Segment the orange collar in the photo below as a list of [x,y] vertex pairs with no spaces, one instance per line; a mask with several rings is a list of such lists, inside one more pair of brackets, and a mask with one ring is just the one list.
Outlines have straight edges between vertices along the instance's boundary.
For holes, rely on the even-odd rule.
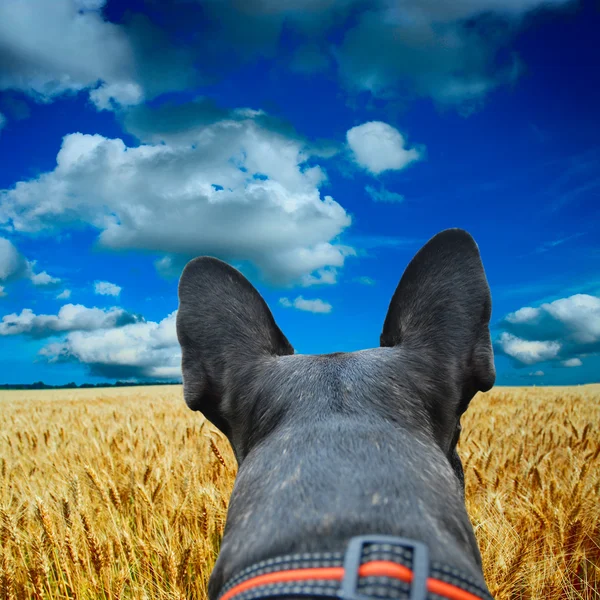
[[[225,586],[218,600],[255,600],[278,596],[316,596],[329,597],[345,600],[372,600],[380,595],[382,587],[386,588],[385,598],[407,598],[411,600],[427,600],[430,594],[450,600],[492,600],[486,587],[451,568],[429,563],[428,550],[424,543],[391,536],[358,536],[350,540],[341,565],[341,554],[331,553],[302,554],[267,560],[246,569]],[[364,593],[369,586],[359,592],[359,579],[371,577],[383,578],[369,585],[380,588],[378,593],[371,595]],[[362,563],[363,551],[369,547],[370,557]],[[398,582],[409,585],[409,589],[399,586]],[[400,563],[408,562],[412,568]],[[406,549],[411,551],[410,557],[406,553]],[[320,563],[327,566],[313,566]],[[341,587],[335,584],[341,581]]]

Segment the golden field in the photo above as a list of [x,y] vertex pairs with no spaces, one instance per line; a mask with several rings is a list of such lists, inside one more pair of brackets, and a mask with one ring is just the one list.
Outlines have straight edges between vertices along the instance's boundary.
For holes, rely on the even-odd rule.
[[[0,599],[109,599],[132,598],[148,599],[205,598],[208,577],[218,549],[235,471],[235,459],[224,436],[185,406],[180,386],[80,390],[0,391]],[[485,576],[496,600],[545,598],[592,599],[600,596],[600,385],[560,388],[497,388],[475,398],[463,420],[463,436],[459,450],[465,464],[468,508],[483,555]]]

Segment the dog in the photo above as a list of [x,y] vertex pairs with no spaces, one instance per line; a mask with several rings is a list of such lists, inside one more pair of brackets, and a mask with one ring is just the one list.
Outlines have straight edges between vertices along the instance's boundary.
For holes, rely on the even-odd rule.
[[464,229],[448,229],[431,238],[409,263],[393,295],[382,329],[379,348],[321,355],[298,355],[277,325],[263,297],[238,270],[213,257],[191,259],[180,276],[177,333],[181,348],[184,398],[189,408],[200,412],[228,437],[239,465],[230,502],[221,548],[207,587],[210,600],[250,600],[273,597],[302,598],[330,597],[351,600],[377,598],[448,598],[462,600],[491,597],[483,577],[481,556],[465,506],[463,468],[456,449],[461,429],[460,420],[473,396],[494,386],[495,372],[490,334],[491,296],[477,244]]

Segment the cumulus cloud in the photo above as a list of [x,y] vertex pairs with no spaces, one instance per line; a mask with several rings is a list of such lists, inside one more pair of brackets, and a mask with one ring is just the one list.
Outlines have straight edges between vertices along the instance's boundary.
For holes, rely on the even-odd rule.
[[47,345],[39,353],[50,362],[77,362],[88,367],[90,374],[107,378],[128,379],[154,378],[159,379],[173,379],[181,377],[181,356],[176,334],[175,320],[176,310],[159,322],[146,321],[127,324],[122,327],[95,331],[77,331],[69,333],[65,340]]
[[524,307],[506,316],[500,324],[504,331],[497,341],[497,347],[500,352],[523,364],[533,364],[547,360],[560,360],[563,366],[573,367],[581,364],[580,355],[600,353],[600,298],[586,294],[576,294],[536,307]]
[[120,115],[124,128],[143,142],[151,144],[167,143],[172,146],[179,145],[189,145],[193,143],[195,138],[210,126],[222,121],[239,121],[251,117],[259,124],[260,119],[267,116],[260,111],[250,111],[241,109],[230,111],[219,106],[211,99],[203,97],[198,97],[190,101],[182,104],[166,102],[156,107],[151,107],[143,104],[129,109]]
[[[568,4],[570,0],[468,0],[459,2],[375,0],[367,3],[356,0],[323,1],[315,0],[255,0],[241,11],[236,0],[206,3],[205,21],[219,24],[218,35],[207,32],[205,43],[219,48],[235,45],[239,60],[248,60],[257,56],[275,56],[283,29],[293,30],[300,43],[292,57],[292,66],[304,72],[335,68],[340,78],[350,90],[367,91],[381,98],[396,94],[404,98],[413,96],[430,97],[443,106],[476,107],[491,89],[514,80],[521,70],[519,60],[512,53],[502,60],[501,54],[524,21],[523,17],[539,8],[556,9]],[[332,42],[334,28],[340,42]]]
[[121,293],[122,288],[116,284],[104,281],[96,281],[94,284],[94,293],[100,295],[117,296]]
[[319,269],[313,274],[309,274],[302,276],[300,283],[302,286],[307,287],[320,284],[333,284],[337,283],[337,270],[333,268],[322,268],[324,269]]
[[538,371],[528,373],[530,376],[541,377],[539,376],[544,376],[544,372],[540,370],[536,370]]
[[549,9],[567,5],[570,0],[528,0],[521,2],[498,0],[471,0],[451,3],[434,0],[397,2],[380,0],[359,16],[356,23],[346,34],[340,47],[335,49],[341,76],[352,87],[383,96],[399,89],[402,95],[430,97],[440,104],[476,107],[490,90],[514,80],[520,74],[520,62],[514,53],[499,61],[499,51],[505,49],[524,21],[523,16],[542,7]]
[[98,110],[114,110],[120,107],[125,107],[138,104],[144,100],[143,90],[138,84],[129,82],[124,83],[108,84],[104,83],[99,87],[90,92],[90,99]]
[[550,340],[560,338],[575,344],[584,345],[597,343],[600,339],[600,298],[586,294],[576,294],[569,297],[556,300],[550,303],[545,303],[536,308],[530,307],[525,307],[507,315],[500,325],[516,335],[543,340]]
[[48,100],[66,92],[75,92],[94,85],[99,81],[117,82],[130,79],[134,70],[134,59],[133,50],[123,28],[104,20],[101,13],[103,2],[91,3],[80,0],[55,0],[49,3],[44,0],[30,0],[24,3],[17,0],[8,0],[0,4],[0,89],[13,89],[20,90],[42,100]]
[[0,285],[0,297],[3,297],[7,295],[5,291],[5,287]]
[[34,269],[37,261],[28,261],[8,239],[0,237],[0,281],[5,282],[10,282],[22,279],[29,279],[35,286],[56,286],[61,280],[48,274],[46,271],[36,273]]
[[106,248],[150,250],[167,254],[166,263],[173,264],[201,254],[212,254],[230,261],[250,261],[273,282],[303,282],[309,286],[318,277],[325,283],[334,281],[331,274],[344,265],[345,258],[354,253],[353,249],[338,243],[337,238],[352,221],[345,209],[330,196],[321,196],[319,187],[327,179],[323,169],[309,162],[311,155],[303,141],[263,126],[255,110],[240,115],[166,136],[167,142],[127,147],[122,140],[78,133],[65,136],[53,171],[0,192],[0,224],[21,232],[50,232],[80,222],[89,223],[100,231],[99,243]]
[[46,271],[43,271],[39,273],[31,273],[30,279],[34,285],[39,286],[46,286],[56,284],[60,282],[60,278],[57,278],[49,275]]
[[66,289],[64,290],[55,297],[58,299],[69,299],[71,295],[71,291],[70,289]]
[[66,304],[59,310],[57,315],[37,315],[30,309],[23,309],[20,314],[12,313],[3,317],[0,323],[0,336],[9,336],[22,334],[35,338],[42,338],[72,331],[92,331],[102,329],[122,327],[129,324],[138,322],[141,318],[117,307],[113,307],[108,309],[90,308],[80,305]]
[[378,190],[372,186],[366,186],[365,189],[370,197],[376,202],[391,203],[400,203],[404,201],[404,196],[402,195],[388,190],[382,186]]
[[[204,43],[219,48],[235,46],[240,60],[247,60],[257,56],[276,56],[283,29],[292,29],[300,43],[292,57],[292,66],[304,72],[335,68],[341,80],[352,90],[371,92],[375,96],[388,97],[394,93],[404,98],[413,96],[430,97],[443,106],[476,107],[491,89],[514,80],[519,73],[519,60],[512,53],[502,60],[500,53],[519,30],[526,15],[539,8],[556,9],[568,4],[570,0],[467,0],[459,2],[441,2],[437,0],[376,0],[366,3],[356,0],[323,1],[319,0],[255,0],[240,10],[236,0],[206,3],[205,19],[207,23],[219,23],[218,34],[208,32]],[[332,42],[334,29],[340,42]]]
[[405,139],[399,131],[387,123],[376,121],[372,121],[352,128],[346,134],[348,144],[353,154],[355,161],[361,166],[375,175],[387,170],[400,170],[421,158],[421,151],[415,148],[407,148]]
[[43,0],[8,0],[0,4],[0,90],[20,90],[39,101],[48,102],[63,94],[89,90],[91,102],[100,110],[117,109],[135,104],[164,92],[181,90],[196,83],[198,74],[194,70],[195,48],[182,49],[173,42],[172,37],[142,14],[127,13],[120,24],[107,21],[103,12],[106,0],[54,0],[50,2]]
[[[243,64],[263,58],[277,58],[282,65],[305,73],[333,69],[350,89],[388,97],[392,91],[403,97],[427,96],[444,105],[476,105],[492,88],[515,79],[519,72],[519,61],[511,55],[502,61],[501,54],[524,21],[523,16],[539,8],[558,9],[570,0],[469,0],[461,2],[374,0],[366,4],[360,0],[291,0],[254,0],[248,3],[230,0],[216,2],[152,3],[152,20],[139,13],[126,13],[118,24],[107,21],[102,11],[106,0],[28,0],[5,0],[0,7],[0,89],[17,89],[46,101],[62,93],[89,89],[92,102],[101,110],[135,103],[168,91],[182,90],[203,81],[211,82]],[[295,45],[292,52],[281,52],[285,31],[291,31]]]
[[0,237],[0,281],[10,281],[22,278],[26,276],[28,272],[28,262],[12,243],[8,239]]
[[280,298],[279,302],[282,306],[315,313],[330,313],[332,309],[332,305],[320,299],[306,299],[301,296],[297,296],[293,301],[286,297]]
[[532,341],[519,338],[507,332],[503,332],[499,339],[499,345],[505,354],[526,365],[530,365],[556,358],[561,348],[561,343],[554,341]]

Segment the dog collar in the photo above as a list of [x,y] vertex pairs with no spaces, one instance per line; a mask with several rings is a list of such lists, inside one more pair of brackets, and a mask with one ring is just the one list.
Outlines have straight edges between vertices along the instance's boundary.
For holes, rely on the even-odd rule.
[[246,568],[228,581],[221,592],[217,600],[255,600],[289,596],[298,597],[302,596],[332,598],[339,600],[371,600],[378,598],[392,600],[494,600],[485,586],[453,568],[429,561],[428,547],[421,542],[393,536],[357,536],[350,539],[345,552],[306,553],[283,556],[262,561]]

